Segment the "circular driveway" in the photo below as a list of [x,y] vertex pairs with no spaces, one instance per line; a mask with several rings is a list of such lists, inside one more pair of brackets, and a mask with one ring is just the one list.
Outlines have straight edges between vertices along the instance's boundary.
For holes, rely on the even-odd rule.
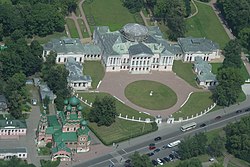
[[[204,91],[201,89],[197,89],[191,86],[182,79],[176,75],[172,72],[164,72],[154,71],[150,74],[130,74],[127,72],[106,72],[101,84],[97,90],[98,91],[102,92],[106,92],[112,95],[117,97],[127,105],[136,110],[141,112],[145,112],[149,113],[154,116],[160,115],[164,118],[165,118],[170,115],[179,110],[181,105],[184,103],[188,96],[190,92]],[[134,104],[127,99],[124,92],[127,85],[133,82],[140,80],[150,80],[159,82],[166,85],[172,89],[176,94],[177,96],[177,100],[176,104],[172,107],[168,109],[160,110],[151,110],[143,108]]]

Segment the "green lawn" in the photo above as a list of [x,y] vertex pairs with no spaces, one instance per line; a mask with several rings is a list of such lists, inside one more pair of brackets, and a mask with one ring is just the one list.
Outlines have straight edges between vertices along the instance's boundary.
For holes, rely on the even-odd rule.
[[68,25],[69,32],[72,38],[79,38],[79,35],[77,29],[73,20],[69,18],[67,18],[66,21],[67,27]]
[[186,20],[187,30],[186,36],[199,37],[205,37],[212,40],[220,45],[220,48],[224,48],[225,44],[229,41],[229,38],[226,33],[224,29],[216,15],[211,7],[207,5],[197,2],[195,2],[197,6],[199,11],[198,14],[193,17]]
[[[153,117],[143,113],[140,113],[137,111],[122,103],[116,99],[115,98],[116,104],[116,109],[118,114],[122,113],[120,114],[125,117],[127,114],[129,118],[132,118],[133,115],[135,119],[138,119],[140,117],[143,119],[148,118],[153,119]],[[111,96],[110,94],[106,93],[79,93],[79,96],[83,97],[84,100],[88,100],[88,103],[92,102],[93,103],[97,95],[99,98],[103,98],[105,96]],[[88,110],[85,112],[89,112]]]
[[79,25],[83,36],[83,38],[88,38],[89,36],[89,35],[86,28],[84,23],[82,19],[77,19]]
[[[249,74],[245,66],[242,64],[242,68],[241,66],[240,71],[244,78],[246,80],[250,78]],[[218,72],[219,67],[223,66],[222,65],[222,63],[210,63],[212,66],[212,73],[217,74]]]
[[189,116],[189,119],[192,115],[196,116],[196,112],[197,113],[201,114],[200,113],[209,107],[214,103],[212,99],[210,98],[212,95],[212,93],[210,92],[194,92],[190,97],[188,100],[180,110],[179,108],[179,111],[173,114],[173,117],[177,119],[180,117],[187,118],[185,117]]
[[152,129],[152,124],[143,123],[135,122],[119,119],[117,118],[115,123],[114,123],[110,126],[109,127],[103,126],[98,127],[96,123],[89,123],[89,126],[90,128],[98,137],[105,145],[111,145],[112,143],[116,143],[122,141],[127,140],[131,138],[145,134],[150,132],[154,129]]
[[[45,44],[52,40],[52,39],[56,39],[58,38],[67,36],[65,32],[65,31],[61,32],[54,32],[53,34],[45,36],[45,37],[34,36],[34,40],[36,40],[41,44]],[[31,43],[32,39],[29,38],[25,40],[29,43]]]
[[[144,108],[150,109],[153,110],[160,110],[169,108],[173,106],[177,101],[177,97],[174,91],[165,85],[158,82],[145,80],[140,80],[142,81],[136,81],[132,83],[129,84],[125,89],[125,96],[133,103]],[[152,90],[153,92],[152,96],[149,95]]]
[[123,7],[122,2],[121,0],[88,0],[83,3],[83,8],[87,18],[92,30],[93,30],[94,26],[109,26],[111,31],[117,30],[122,28],[125,24],[130,23],[136,22],[136,20],[135,16],[128,11],[127,8]]
[[175,60],[173,66],[173,72],[174,72],[180,77],[183,79],[192,86],[196,88],[198,88],[197,84],[195,80],[196,76],[192,69],[193,64],[191,63],[184,63],[180,60]]
[[83,65],[83,73],[86,75],[90,75],[92,79],[92,89],[95,89],[97,86],[100,80],[102,80],[105,74],[104,68],[100,61],[85,61]]

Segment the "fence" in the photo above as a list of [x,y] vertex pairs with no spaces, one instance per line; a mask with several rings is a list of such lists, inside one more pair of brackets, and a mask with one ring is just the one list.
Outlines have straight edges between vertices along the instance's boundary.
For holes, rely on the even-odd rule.
[[181,117],[179,117],[179,120],[174,120],[176,119],[172,117],[168,118],[167,123],[171,124],[172,123],[176,123],[183,122],[195,119],[195,118],[202,117],[200,116],[204,115],[213,109],[216,105],[216,103],[213,104],[202,112],[200,114],[198,113],[194,116],[193,114],[191,117],[187,116],[186,119],[184,119]]

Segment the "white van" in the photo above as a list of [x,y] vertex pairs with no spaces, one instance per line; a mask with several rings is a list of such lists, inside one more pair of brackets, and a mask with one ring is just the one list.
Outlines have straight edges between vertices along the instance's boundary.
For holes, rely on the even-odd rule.
[[167,145],[169,148],[175,147],[176,146],[182,142],[179,140],[176,141],[172,142]]

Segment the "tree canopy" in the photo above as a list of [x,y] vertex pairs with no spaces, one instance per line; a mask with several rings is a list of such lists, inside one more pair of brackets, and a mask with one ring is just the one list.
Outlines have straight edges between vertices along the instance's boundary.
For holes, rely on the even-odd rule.
[[128,7],[128,9],[131,13],[135,13],[140,11],[144,5],[144,0],[123,0],[123,4],[127,9]]
[[185,14],[183,3],[181,0],[174,0],[176,1],[168,0],[157,0],[156,4],[154,8],[154,16],[157,20],[161,20],[166,24],[169,29],[169,37],[171,40],[175,40],[179,37],[184,37],[186,29],[184,18]]
[[193,157],[195,157],[199,155],[205,154],[207,151],[206,147],[207,143],[207,136],[203,133],[197,133],[199,134],[195,134],[195,136],[186,138],[186,139],[181,142],[178,147],[179,149],[179,153],[182,160],[189,159]]
[[239,122],[230,124],[225,127],[226,137],[226,147],[228,151],[236,157],[244,160],[248,162],[250,162],[250,158],[249,160],[250,154],[250,118],[249,116],[241,119]]
[[91,110],[89,114],[89,120],[92,122],[96,122],[98,126],[103,126],[101,125],[109,126],[113,123],[115,122],[116,114],[117,116],[116,109],[116,104],[114,98],[107,96],[103,97],[105,98],[99,99],[97,96],[94,102]]
[[223,67],[221,68],[226,68],[230,67],[237,68],[241,68],[243,64],[241,58],[241,46],[239,42],[237,41],[239,40],[232,40],[230,41],[226,44],[226,45],[224,49],[224,54],[225,58],[223,62]]
[[233,68],[224,68],[220,70],[219,71],[217,75],[217,79],[219,83],[219,84],[216,88],[213,94],[213,98],[216,103],[221,106],[229,106],[232,104],[236,103],[237,99],[238,98],[241,91],[241,86],[244,82],[244,79],[241,74],[239,69]]
[[50,89],[55,93],[57,97],[55,100],[56,106],[58,110],[63,110],[64,103],[63,102],[66,98],[70,96],[70,91],[68,85],[67,78],[69,73],[67,69],[63,66],[56,64],[55,65],[56,53],[52,52],[46,57],[46,60],[42,68],[42,77],[47,83]]
[[142,155],[139,154],[139,152],[134,152],[134,154],[130,156],[132,166],[137,167],[153,167],[153,166],[148,156],[144,154]]

